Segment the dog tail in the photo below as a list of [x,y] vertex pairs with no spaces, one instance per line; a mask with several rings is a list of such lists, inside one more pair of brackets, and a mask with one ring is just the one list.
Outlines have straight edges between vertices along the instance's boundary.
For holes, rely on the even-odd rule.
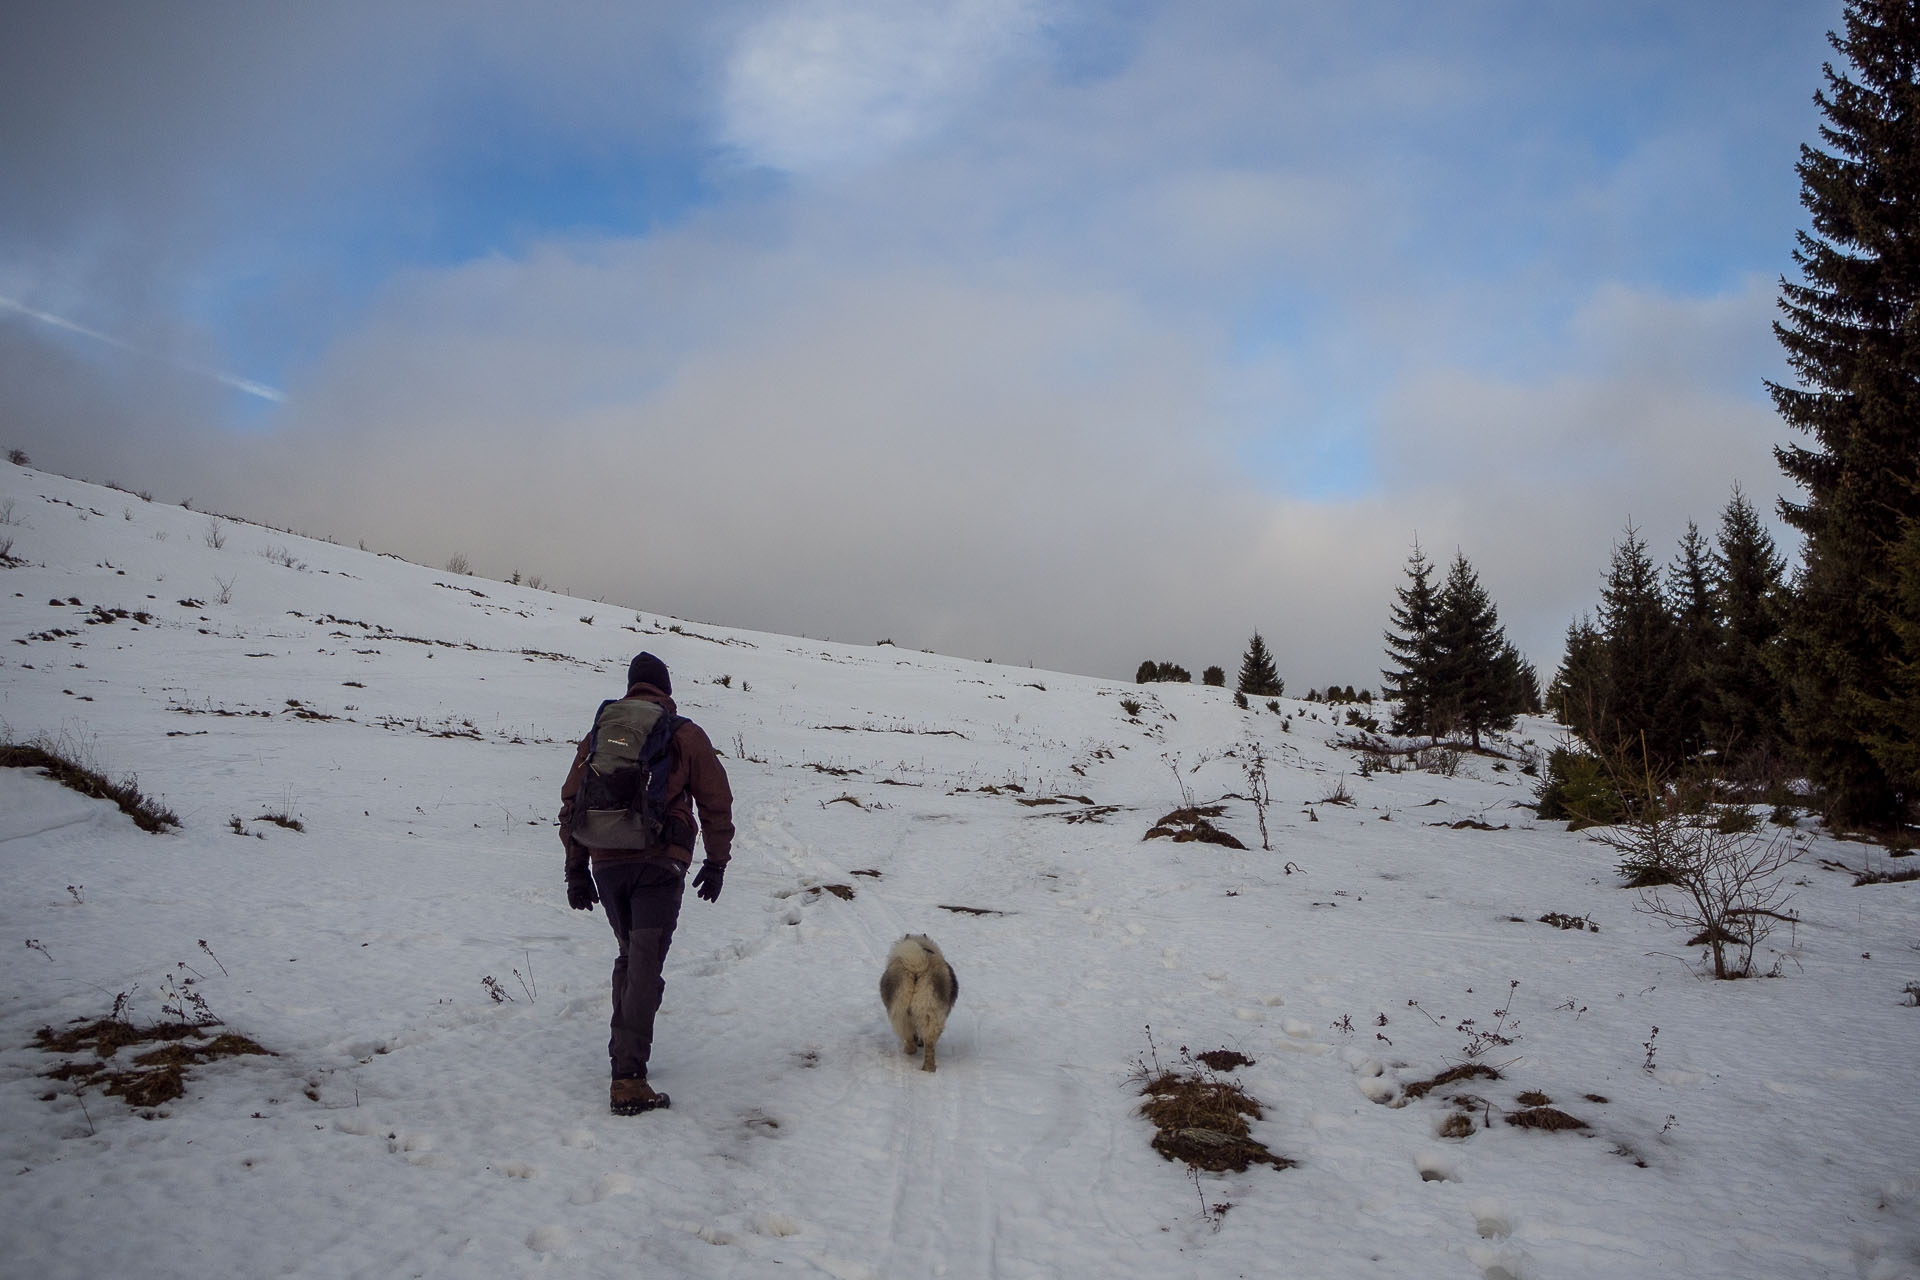
[[937,952],[924,938],[914,935],[908,935],[901,938],[892,949],[890,958],[916,977],[924,974],[935,967]]

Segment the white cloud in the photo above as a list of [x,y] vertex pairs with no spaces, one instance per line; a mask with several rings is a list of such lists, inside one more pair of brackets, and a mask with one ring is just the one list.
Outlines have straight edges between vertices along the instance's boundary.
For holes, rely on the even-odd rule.
[[[1123,36],[1097,66],[1066,65],[1060,31],[1110,19],[1017,0],[799,0],[789,5],[568,5],[529,19],[508,5],[473,26],[457,7],[361,28],[339,12],[304,9],[295,29],[261,17],[209,51],[207,28],[153,19],[105,53],[16,152],[39,179],[0,193],[0,224],[30,251],[71,205],[150,233],[132,269],[37,276],[0,260],[0,293],[208,366],[207,346],[150,340],[149,315],[193,335],[202,242],[299,243],[326,221],[399,239],[472,211],[433,204],[436,164],[541,144],[588,157],[667,137],[680,165],[724,143],[729,163],[664,179],[714,187],[633,234],[558,242],[517,226],[500,255],[448,269],[402,270],[335,245],[297,267],[384,280],[370,309],[331,330],[323,356],[287,375],[294,403],[251,439],[206,430],[205,389],[165,376],[117,381],[0,325],[6,386],[24,386],[21,445],[67,465],[438,561],[457,550],[493,573],[517,568],[632,604],[759,627],[914,643],[1126,675],[1143,656],[1229,665],[1255,626],[1273,640],[1290,680],[1368,682],[1408,540],[1472,556],[1519,640],[1548,662],[1567,617],[1589,603],[1609,544],[1631,514],[1660,548],[1688,513],[1710,525],[1735,478],[1763,505],[1777,486],[1767,450],[1781,434],[1755,384],[1772,367],[1769,283],[1745,282],[1687,228],[1703,202],[1755,239],[1792,216],[1713,196],[1748,190],[1744,158],[1718,130],[1780,92],[1774,79],[1728,73],[1705,95],[1676,80],[1660,110],[1600,64],[1658,38],[1584,8],[1606,49],[1569,48],[1556,23],[1510,24],[1501,5],[1462,14],[1391,3],[1364,24],[1339,7],[1254,0],[1128,9]],[[638,493],[656,518],[644,543],[608,546],[597,517],[631,508]],[[474,104],[489,124],[526,125],[526,137],[466,136]],[[95,281],[129,291],[127,305],[87,307]],[[85,52],[92,26],[73,18],[63,46]],[[1663,291],[1665,264],[1704,264]],[[370,75],[348,76],[366,34]],[[741,175],[741,158],[792,178]],[[207,214],[231,192],[244,216]],[[1773,41],[1722,42],[1717,58]]]
[[806,0],[776,8],[743,32],[727,65],[722,134],[754,162],[791,171],[829,170],[864,164],[939,128],[1030,46],[1040,27],[1042,6],[1032,0],[939,0],[933,3],[898,4],[883,0]]

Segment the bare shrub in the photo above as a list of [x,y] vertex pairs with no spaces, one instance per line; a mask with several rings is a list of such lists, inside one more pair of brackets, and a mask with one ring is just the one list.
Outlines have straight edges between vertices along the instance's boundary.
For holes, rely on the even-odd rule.
[[469,560],[464,554],[456,553],[445,562],[445,570],[449,573],[466,576],[472,572]]
[[231,603],[233,589],[238,575],[231,575],[224,579],[216,576],[214,580],[217,588],[215,599],[218,604],[227,605]]
[[0,526],[15,526],[21,523],[16,513],[14,500],[10,498],[0,502]]
[[222,549],[226,544],[227,536],[224,525],[217,517],[210,517],[204,536],[205,545],[211,549]]
[[1241,762],[1249,793],[1256,810],[1263,850],[1271,851],[1267,820],[1267,809],[1271,802],[1266,769],[1267,759],[1259,739],[1249,739],[1242,749]]
[[1720,807],[1708,805],[1689,812],[1687,805],[1662,797],[1642,806],[1637,816],[1597,834],[1599,839],[1622,855],[1622,868],[1643,868],[1639,909],[1691,934],[1689,945],[1707,945],[1716,980],[1751,976],[1753,953],[1775,921],[1795,919],[1781,910],[1793,898],[1783,876],[1802,851],[1783,831],[1770,832],[1743,823],[1723,821]]
[[30,466],[29,456],[22,449],[14,448],[7,452],[7,460],[14,465],[23,467]]

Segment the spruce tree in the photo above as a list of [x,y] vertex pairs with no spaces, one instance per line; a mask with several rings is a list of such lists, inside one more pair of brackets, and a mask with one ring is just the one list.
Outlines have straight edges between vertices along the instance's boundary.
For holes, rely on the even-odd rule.
[[1252,636],[1242,662],[1237,683],[1237,691],[1250,697],[1275,698],[1280,697],[1284,688],[1273,657],[1260,634],[1256,631]]
[[1678,753],[1688,758],[1699,753],[1706,745],[1705,727],[1710,699],[1710,680],[1721,643],[1721,629],[1713,592],[1710,545],[1695,523],[1689,520],[1676,560],[1669,566],[1667,586],[1670,612],[1675,624],[1672,681],[1662,711]]
[[1504,645],[1501,656],[1501,664],[1511,691],[1510,696],[1511,707],[1515,713],[1540,714],[1544,707],[1538,673],[1533,663],[1522,655],[1511,643]]
[[1604,755],[1624,753],[1635,765],[1666,766],[1683,758],[1683,735],[1677,732],[1670,716],[1670,692],[1673,687],[1677,630],[1661,588],[1660,577],[1637,530],[1628,525],[1623,541],[1615,546],[1602,594],[1600,624],[1603,646],[1601,681],[1605,695],[1594,721],[1574,728]]
[[1605,639],[1588,615],[1568,625],[1562,662],[1546,695],[1546,708],[1564,724],[1592,742],[1591,729],[1603,720],[1607,703],[1605,680]]
[[1866,701],[1866,738],[1877,760],[1907,797],[1920,793],[1920,739],[1916,739],[1915,726],[1920,725],[1920,520],[1907,525],[1907,533],[1894,550],[1893,561],[1899,610],[1893,625],[1901,650],[1892,666],[1887,694]]
[[1484,730],[1510,727],[1517,713],[1518,671],[1504,656],[1512,651],[1499,624],[1497,611],[1463,553],[1457,553],[1445,583],[1438,594],[1433,632],[1434,651],[1433,674],[1427,689],[1430,700],[1428,731],[1436,733],[1447,726],[1465,730],[1478,750]]
[[1432,719],[1432,681],[1436,659],[1434,634],[1438,616],[1438,594],[1431,580],[1433,568],[1416,542],[1406,565],[1407,585],[1397,588],[1390,616],[1392,627],[1385,635],[1387,654],[1398,665],[1382,672],[1385,697],[1399,701],[1390,726],[1395,734],[1429,733],[1437,738],[1439,730]]
[[1757,766],[1774,767],[1785,743],[1780,665],[1780,638],[1786,598],[1785,565],[1754,508],[1736,485],[1724,511],[1712,563],[1713,592],[1721,639],[1709,671],[1710,698],[1706,715],[1708,738],[1726,754],[1735,773],[1747,773]]
[[1920,0],[1847,0],[1842,30],[1828,35],[1847,67],[1823,66],[1826,88],[1814,96],[1827,121],[1819,128],[1823,147],[1803,145],[1797,169],[1812,231],[1799,231],[1793,256],[1804,282],[1782,280],[1776,333],[1800,385],[1769,385],[1780,414],[1812,440],[1775,449],[1778,464],[1807,494],[1803,502],[1782,501],[1782,516],[1806,537],[1805,555],[1787,631],[1792,663],[1787,714],[1804,766],[1823,791],[1828,818],[1845,823],[1883,823],[1900,819],[1915,794],[1912,774],[1898,765],[1920,728],[1888,720],[1883,709],[1897,702],[1898,671],[1917,656],[1902,637],[1916,620],[1915,603],[1898,588],[1894,551],[1920,518],[1920,210]]

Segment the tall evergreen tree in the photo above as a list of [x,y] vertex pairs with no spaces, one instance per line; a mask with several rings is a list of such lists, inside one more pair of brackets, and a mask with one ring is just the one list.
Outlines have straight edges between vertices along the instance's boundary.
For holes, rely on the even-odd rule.
[[1689,520],[1675,561],[1669,566],[1667,588],[1670,613],[1675,625],[1672,675],[1663,710],[1679,755],[1691,757],[1707,746],[1704,728],[1711,698],[1711,675],[1721,643],[1721,628],[1713,592],[1710,545],[1695,523]]
[[1438,617],[1438,593],[1432,582],[1433,567],[1416,542],[1406,565],[1407,585],[1397,588],[1390,616],[1392,627],[1385,635],[1387,653],[1396,666],[1382,672],[1385,696],[1399,701],[1390,727],[1395,734],[1431,733],[1437,736],[1439,729],[1433,724],[1431,679],[1435,662],[1435,629]]
[[1605,639],[1588,614],[1568,625],[1562,662],[1546,695],[1546,708],[1562,722],[1583,736],[1603,719],[1607,702],[1605,682],[1606,664]]
[[1450,726],[1467,731],[1476,750],[1485,730],[1511,727],[1517,713],[1518,671],[1504,655],[1513,652],[1500,626],[1496,610],[1463,553],[1458,552],[1437,598],[1433,637],[1434,659],[1428,689],[1430,700],[1429,732]]
[[1237,683],[1237,691],[1250,697],[1275,698],[1281,696],[1284,687],[1273,658],[1261,635],[1256,631],[1252,636],[1242,662]]
[[1537,715],[1543,711],[1544,705],[1537,668],[1510,643],[1503,646],[1501,662],[1511,688],[1511,699],[1514,712]]
[[1714,602],[1722,638],[1709,671],[1710,699],[1706,714],[1707,735],[1728,757],[1734,771],[1777,758],[1785,743],[1779,645],[1786,596],[1785,564],[1754,509],[1736,484],[1723,513],[1712,564]]
[[1888,691],[1882,696],[1866,700],[1868,745],[1881,765],[1909,798],[1920,792],[1920,739],[1916,739],[1915,726],[1920,724],[1920,521],[1910,521],[1893,555],[1898,613],[1893,625],[1901,650],[1891,668]]
[[1828,816],[1836,821],[1878,823],[1899,819],[1915,794],[1912,774],[1893,766],[1920,728],[1879,720],[1871,733],[1864,722],[1895,699],[1896,670],[1916,656],[1902,642],[1903,625],[1917,621],[1893,571],[1895,545],[1920,515],[1920,201],[1920,0],[1846,0],[1843,29],[1828,36],[1849,67],[1823,66],[1826,88],[1814,96],[1824,115],[1820,147],[1803,145],[1797,169],[1813,229],[1799,232],[1793,256],[1804,282],[1782,281],[1776,333],[1800,386],[1769,385],[1780,414],[1811,438],[1812,448],[1794,444],[1775,449],[1780,467],[1807,493],[1804,503],[1782,501],[1782,516],[1807,539],[1788,639],[1793,656],[1787,715],[1804,764],[1824,793]]
[[1638,762],[1643,745],[1649,764],[1673,764],[1684,756],[1683,734],[1676,732],[1669,710],[1676,652],[1676,627],[1668,609],[1658,574],[1637,531],[1629,525],[1621,543],[1615,545],[1602,595],[1599,630],[1604,639],[1602,671],[1605,699],[1597,719],[1575,729],[1602,753],[1627,752]]

